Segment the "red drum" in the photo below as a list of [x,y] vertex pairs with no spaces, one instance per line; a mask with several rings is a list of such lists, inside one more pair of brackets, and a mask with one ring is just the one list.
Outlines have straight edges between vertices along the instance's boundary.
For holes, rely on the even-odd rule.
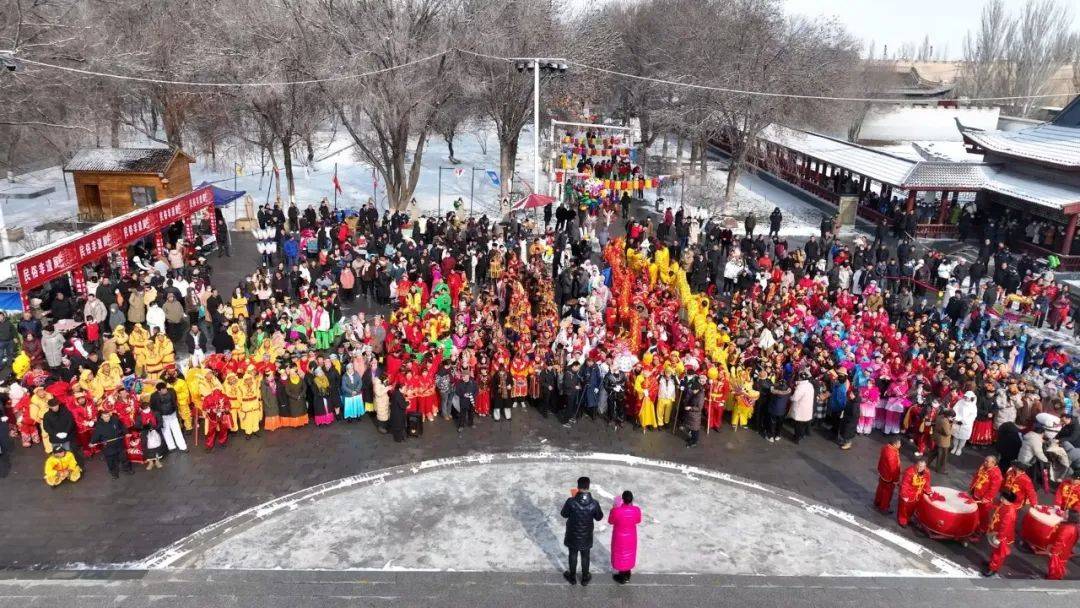
[[129,461],[134,464],[144,464],[146,461],[143,452],[141,434],[137,431],[131,431],[125,435],[124,439],[125,449]]
[[932,487],[922,498],[916,506],[915,516],[920,524],[932,538],[955,540],[963,540],[973,535],[977,529],[979,521],[978,506],[967,494],[952,488],[942,487]]
[[1020,537],[1037,553],[1047,553],[1052,541],[1053,535],[1057,527],[1064,519],[1065,513],[1060,509],[1051,505],[1038,505],[1029,509],[1021,524]]

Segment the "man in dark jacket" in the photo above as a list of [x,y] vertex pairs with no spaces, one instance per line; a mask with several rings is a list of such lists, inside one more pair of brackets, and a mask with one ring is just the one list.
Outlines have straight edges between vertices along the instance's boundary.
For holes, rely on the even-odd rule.
[[104,409],[95,423],[90,442],[101,446],[103,455],[110,474],[114,479],[118,479],[121,466],[130,474],[134,472],[131,463],[127,457],[124,442],[124,437],[126,430],[118,418],[111,409]]
[[81,468],[83,464],[83,456],[79,447],[74,441],[76,436],[77,428],[74,415],[54,397],[49,400],[48,409],[42,416],[42,426],[50,441],[53,446],[61,445],[68,451],[72,453]]
[[564,578],[571,584],[576,584],[576,573],[579,554],[581,559],[581,585],[588,585],[591,579],[589,568],[590,551],[593,543],[594,522],[603,520],[603,512],[598,502],[589,493],[590,481],[588,477],[580,477],[577,482],[577,492],[566,500],[561,510],[561,516],[567,520],[565,529],[564,544],[568,549],[569,570],[564,571]]
[[564,371],[561,380],[561,391],[565,399],[565,403],[562,416],[562,421],[564,426],[568,427],[572,424],[578,413],[578,403],[580,392],[582,388],[581,381],[578,373],[580,368],[580,363],[573,359]]

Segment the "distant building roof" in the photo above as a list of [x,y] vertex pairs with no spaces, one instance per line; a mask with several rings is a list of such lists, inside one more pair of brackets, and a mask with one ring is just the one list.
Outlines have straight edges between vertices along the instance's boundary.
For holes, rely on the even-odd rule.
[[1024,173],[1000,164],[930,160],[917,161],[814,133],[774,124],[763,130],[760,136],[762,140],[793,150],[807,156],[893,186],[903,190],[989,191],[1069,214],[1080,213],[1080,186]]
[[966,142],[991,152],[1001,155],[1068,169],[1080,169],[1080,128],[1064,127],[1051,124],[1042,124],[1016,131],[986,131],[958,125]]
[[164,173],[176,155],[181,155],[188,162],[195,162],[192,158],[179,149],[161,148],[92,148],[78,150],[64,168],[65,172],[81,171],[94,172],[157,173]]
[[843,167],[881,182],[893,185],[899,185],[917,163],[898,156],[814,133],[795,129],[774,123],[764,129],[760,137],[765,140],[797,151],[809,156],[837,166]]

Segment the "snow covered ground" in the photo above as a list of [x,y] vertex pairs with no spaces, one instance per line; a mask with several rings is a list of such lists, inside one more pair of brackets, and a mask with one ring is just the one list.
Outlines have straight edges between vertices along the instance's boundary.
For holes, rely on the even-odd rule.
[[[805,501],[800,497],[714,471],[624,455],[553,453],[466,456],[426,462],[325,484],[258,506],[197,533],[141,563],[139,567],[255,569],[501,571],[538,572],[564,569],[563,520],[558,513],[578,475],[591,476],[593,495],[608,512],[616,495],[630,488],[644,514],[639,530],[638,572],[805,576],[967,576],[971,572],[906,539],[841,512]],[[597,522],[592,557],[596,573],[608,570],[611,529],[605,522]]]

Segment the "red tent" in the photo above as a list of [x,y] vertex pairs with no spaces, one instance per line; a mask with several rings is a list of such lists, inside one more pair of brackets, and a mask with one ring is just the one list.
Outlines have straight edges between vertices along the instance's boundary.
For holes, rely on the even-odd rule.
[[543,207],[554,202],[556,199],[551,196],[533,193],[513,204],[513,210],[518,210],[531,209]]

